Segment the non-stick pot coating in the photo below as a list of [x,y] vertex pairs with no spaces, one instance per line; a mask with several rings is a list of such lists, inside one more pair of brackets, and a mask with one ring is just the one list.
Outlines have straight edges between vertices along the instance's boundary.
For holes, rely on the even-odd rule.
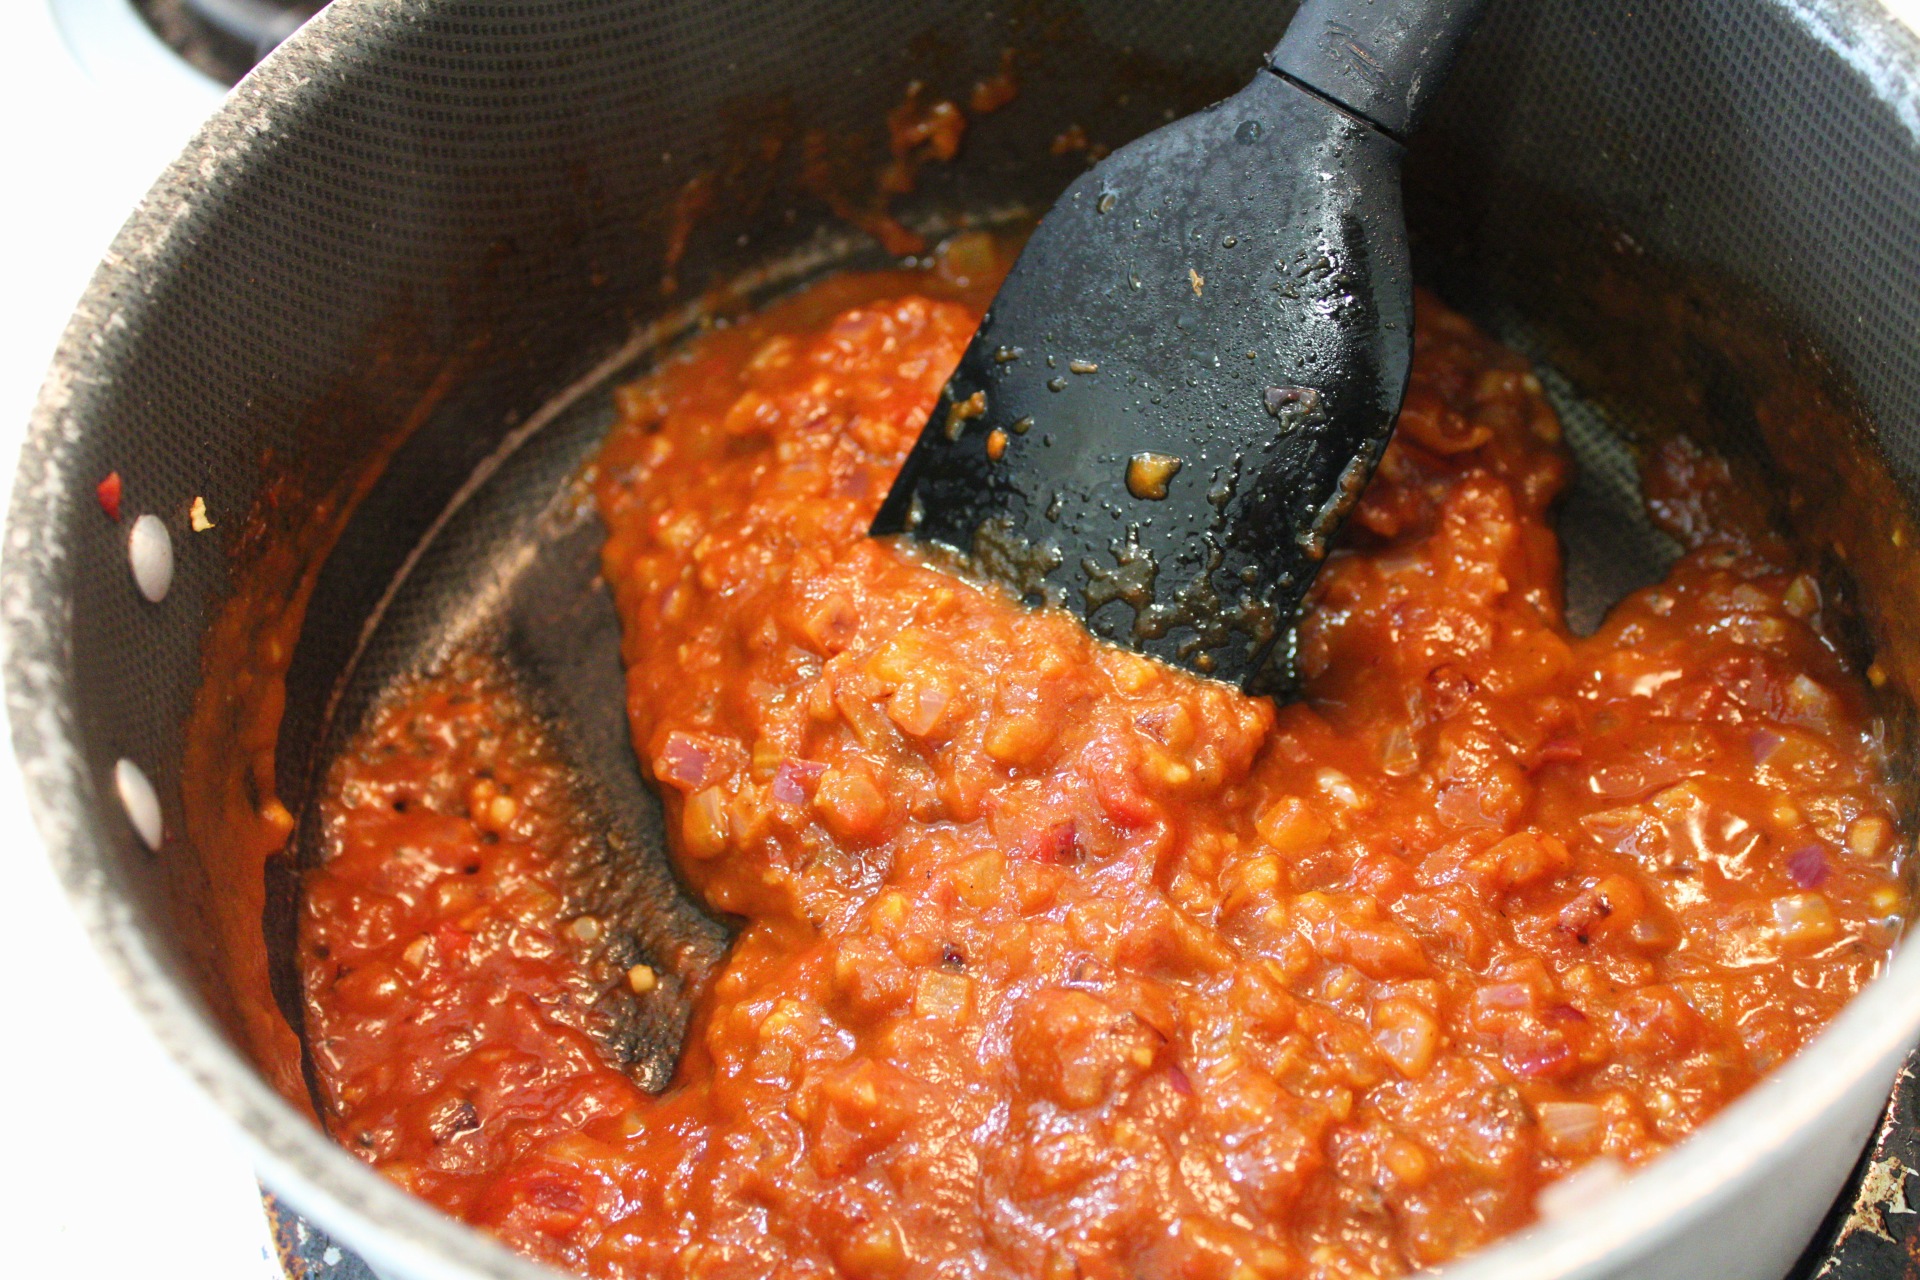
[[[959,101],[1011,51],[1019,96],[972,122],[958,160],[925,167],[918,192],[894,208],[912,226],[1042,208],[1087,159],[1055,142],[1075,129],[1109,147],[1234,89],[1283,29],[1290,7],[1190,0],[1044,0],[983,7],[940,0],[482,3],[342,0],[254,75],[195,147],[207,162],[173,169],[124,232],[63,343],[18,474],[3,578],[13,730],[42,826],[64,874],[128,965],[189,991],[200,1015],[298,1099],[294,1043],[269,994],[268,940],[284,954],[290,902],[287,872],[211,853],[181,805],[189,730],[247,805],[304,808],[344,674],[385,594],[474,471],[548,404],[652,324],[668,333],[707,290],[751,270],[843,253],[882,148],[885,116],[915,80]],[[1411,151],[1408,194],[1420,272],[1453,301],[1562,370],[1620,425],[1686,427],[1739,457],[1820,552],[1898,694],[1920,670],[1902,523],[1920,468],[1920,47],[1864,0],[1509,0],[1497,2]],[[115,470],[125,481],[125,519],[152,510],[171,527],[180,568],[163,604],[142,600],[126,572],[125,525],[105,518],[93,486]],[[112,769],[123,756],[147,771],[162,797],[167,840],[150,855],[113,800]],[[260,654],[276,619],[289,619],[284,660]],[[283,719],[259,690],[287,668]],[[187,512],[198,496],[216,527],[192,533]]]

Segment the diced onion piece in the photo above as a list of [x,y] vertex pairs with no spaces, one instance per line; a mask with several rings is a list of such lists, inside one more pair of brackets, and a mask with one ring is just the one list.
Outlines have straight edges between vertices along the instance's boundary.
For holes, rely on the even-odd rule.
[[1594,1103],[1549,1101],[1538,1104],[1535,1109],[1542,1131],[1551,1145],[1583,1146],[1600,1128],[1603,1118],[1602,1109]]
[[725,796],[717,786],[698,792],[688,803],[682,817],[682,830],[685,852],[691,857],[702,859],[714,857],[725,851],[730,833],[730,821]]
[[914,1011],[917,1016],[950,1023],[958,1023],[968,1015],[971,1005],[972,983],[966,976],[935,971],[926,971],[920,973],[914,997]]
[[1817,585],[1810,576],[1802,574],[1795,577],[1784,592],[1782,603],[1787,612],[1798,618],[1807,618],[1820,607],[1820,599]]
[[1793,883],[1800,888],[1810,890],[1818,888],[1827,878],[1830,870],[1824,849],[1819,844],[1809,844],[1794,851],[1787,859],[1787,872]]
[[987,731],[983,744],[986,753],[997,762],[1010,767],[1023,768],[1037,765],[1053,745],[1056,735],[1052,725],[1044,718],[1031,714],[1016,714],[997,719]]
[[952,698],[950,692],[939,684],[902,683],[887,703],[887,713],[897,727],[908,736],[922,738],[930,736],[941,726]]
[[1893,834],[1892,824],[1880,814],[1865,814],[1854,820],[1848,829],[1846,838],[1847,850],[1857,858],[1870,859],[1879,856]]
[[1430,1012],[1411,1000],[1394,997],[1381,1001],[1372,1011],[1373,1035],[1376,1046],[1403,1076],[1413,1080],[1424,1076],[1433,1064],[1439,1045],[1440,1033],[1438,1023]]
[[1480,988],[1475,996],[1475,1003],[1485,1008],[1515,1010],[1528,1009],[1535,1003],[1532,991],[1524,983],[1493,983]]
[[1419,753],[1406,726],[1396,726],[1384,739],[1381,746],[1381,769],[1390,776],[1403,777],[1416,771],[1419,765]]
[[1613,1157],[1599,1157],[1572,1173],[1542,1188],[1536,1198],[1535,1207],[1543,1219],[1553,1220],[1567,1217],[1596,1203],[1625,1182],[1627,1175],[1626,1167]]
[[1005,895],[1004,883],[1007,865],[1007,857],[998,850],[990,849],[954,865],[949,873],[956,893],[964,903],[976,910],[987,911],[998,905]]
[[1333,768],[1323,768],[1316,773],[1315,780],[1317,787],[1330,798],[1350,810],[1359,809],[1365,807],[1365,799],[1345,773]]
[[830,832],[843,841],[866,843],[877,839],[884,833],[889,817],[889,806],[885,796],[865,770],[858,768],[840,768],[824,771],[814,795],[814,808]]
[[669,734],[653,763],[655,776],[661,781],[687,791],[698,790],[706,781],[713,757],[707,746],[691,735],[675,731]]
[[1817,943],[1829,940],[1838,934],[1838,924],[1830,904],[1823,894],[1816,893],[1787,894],[1774,899],[1772,906],[1773,921],[1783,941],[1790,943]]
[[1318,848],[1330,834],[1332,828],[1297,797],[1282,797],[1262,812],[1256,822],[1256,828],[1262,840],[1283,857],[1297,856]]
[[774,775],[770,790],[774,798],[783,803],[798,805],[807,803],[812,791],[827,768],[823,763],[794,759],[789,759],[780,763]]
[[1834,695],[1820,684],[1804,674],[1798,674],[1790,681],[1786,690],[1786,700],[1789,707],[1796,715],[1818,721],[1829,720],[1837,714],[1838,708]]
[[856,1280],[878,1280],[898,1274],[907,1264],[906,1246],[899,1227],[890,1216],[857,1223],[835,1242],[834,1258],[843,1272]]

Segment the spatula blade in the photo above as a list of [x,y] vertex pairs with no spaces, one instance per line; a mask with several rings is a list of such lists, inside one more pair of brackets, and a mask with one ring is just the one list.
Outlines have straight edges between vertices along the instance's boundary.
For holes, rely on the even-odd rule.
[[1336,525],[1372,470],[1404,393],[1411,352],[1412,300],[1399,188],[1400,144],[1283,77],[1263,70],[1245,91],[1125,146],[1077,180],[1036,228],[959,365],[872,528],[875,535],[902,533],[957,549],[1029,600],[1064,604],[1104,638],[1219,679],[1264,691],[1288,681],[1295,616]]

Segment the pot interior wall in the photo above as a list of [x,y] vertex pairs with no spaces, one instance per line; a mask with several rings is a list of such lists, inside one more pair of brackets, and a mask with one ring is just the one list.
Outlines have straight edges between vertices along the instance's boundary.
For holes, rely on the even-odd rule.
[[[298,815],[309,798],[331,705],[368,620],[442,510],[520,425],[651,323],[670,330],[695,299],[748,269],[826,252],[870,200],[888,115],[915,81],[962,102],[1010,48],[1019,96],[972,121],[957,161],[930,165],[895,211],[910,225],[1044,205],[1087,161],[1072,135],[1109,147],[1232,90],[1284,27],[1288,8],[1162,0],[1009,3],[988,15],[956,0],[523,5],[342,2],[252,79],[200,146],[132,223],[64,348],[16,497],[13,558],[15,734],[70,882],[132,904],[129,936],[197,994],[212,1018],[296,1097],[295,1042],[272,995],[266,938],[285,957],[292,901],[273,798]],[[1911,43],[1851,49],[1858,14],[1749,0],[1499,0],[1410,158],[1410,199],[1422,272],[1445,296],[1560,368],[1627,428],[1685,427],[1747,461],[1857,599],[1862,646],[1876,649],[1897,693],[1920,656],[1910,609],[1904,506],[1920,479],[1920,164],[1912,99],[1890,101],[1885,68],[1916,65]],[[124,568],[125,527],[104,519],[91,491],[110,470],[124,477],[127,515],[153,510],[173,528],[180,571],[164,605],[139,600]],[[111,772],[121,756],[141,764],[163,796],[168,840],[149,855],[112,802]],[[186,513],[199,496],[217,527],[193,534]]]

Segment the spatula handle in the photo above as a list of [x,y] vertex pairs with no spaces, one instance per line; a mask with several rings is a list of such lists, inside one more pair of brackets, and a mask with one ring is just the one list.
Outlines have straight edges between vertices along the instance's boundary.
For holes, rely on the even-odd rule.
[[1447,73],[1460,46],[1485,7],[1485,0],[1304,0],[1268,63],[1271,69],[1297,81],[1397,138],[1406,138]]

